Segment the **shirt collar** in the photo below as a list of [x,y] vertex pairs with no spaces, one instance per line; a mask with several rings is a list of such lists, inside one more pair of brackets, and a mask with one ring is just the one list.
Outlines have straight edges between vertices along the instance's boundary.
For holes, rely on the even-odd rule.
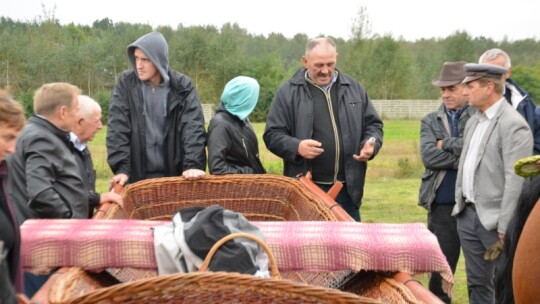
[[82,143],[78,138],[73,132],[70,132],[70,139],[74,146],[77,150],[82,151],[87,148],[87,144],[86,143]]
[[484,112],[486,116],[488,119],[492,119],[496,114],[501,105],[503,100],[504,100],[504,97],[503,97],[500,99]]
[[338,71],[334,70],[333,78],[332,79],[330,83],[331,84],[325,85],[327,86],[322,86],[322,87],[325,91],[329,91],[327,90],[336,82],[337,78]]
[[495,116],[499,109],[502,103],[502,102],[505,98],[503,97],[496,102],[490,107],[485,111],[483,112],[478,111],[477,113],[480,117],[481,122],[482,121],[486,119],[488,119],[490,120]]

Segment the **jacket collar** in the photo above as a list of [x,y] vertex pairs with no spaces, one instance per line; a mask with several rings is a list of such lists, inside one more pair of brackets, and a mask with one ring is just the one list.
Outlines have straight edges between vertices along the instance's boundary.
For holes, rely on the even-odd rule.
[[[290,82],[295,85],[302,85],[306,84],[305,74],[307,70],[306,68],[301,68],[291,77]],[[347,77],[343,77],[343,73],[338,69],[336,69],[337,73],[337,77],[336,82],[339,85],[347,85],[351,84],[350,79]]]
[[39,126],[46,128],[62,140],[66,145],[70,146],[71,142],[70,140],[70,136],[69,132],[60,129],[51,123],[46,119],[42,117],[36,115],[32,115],[29,119],[28,121],[33,123]]
[[[245,121],[240,120],[237,116],[233,115],[225,109],[224,105],[221,102],[216,111],[216,113],[218,113],[222,112],[228,120],[230,120],[238,124],[246,124]],[[247,118],[246,119],[247,121]]]

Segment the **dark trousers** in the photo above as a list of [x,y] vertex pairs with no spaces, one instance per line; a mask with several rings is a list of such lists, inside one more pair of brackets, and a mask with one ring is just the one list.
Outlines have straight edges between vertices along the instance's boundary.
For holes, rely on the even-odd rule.
[[499,261],[504,260],[504,250],[495,261],[491,262],[484,259],[484,254],[487,249],[499,240],[498,232],[495,230],[486,230],[480,221],[475,209],[473,207],[467,206],[457,217],[457,225],[465,259],[467,278],[467,285],[469,297],[469,303],[474,304],[486,304],[495,303],[494,278],[498,267],[500,267]]
[[50,276],[51,275],[36,275],[32,273],[28,272],[24,272],[24,292],[27,297],[30,298],[37,292],[38,292],[41,287],[46,283]]
[[[343,187],[339,193],[335,200],[355,221],[360,222],[361,220],[359,206],[358,208],[349,194],[347,189],[347,185],[343,182]],[[332,185],[321,184],[317,184],[323,191],[328,192],[332,186]]]
[[[431,212],[428,213],[428,229],[436,236],[442,252],[443,252],[453,273],[455,273],[460,254],[461,245],[457,229],[457,223],[456,218],[451,215],[454,204],[444,205],[433,204],[431,208]],[[432,272],[429,282],[429,290],[438,297],[445,303],[451,303],[451,298],[442,290],[442,276],[437,272]]]

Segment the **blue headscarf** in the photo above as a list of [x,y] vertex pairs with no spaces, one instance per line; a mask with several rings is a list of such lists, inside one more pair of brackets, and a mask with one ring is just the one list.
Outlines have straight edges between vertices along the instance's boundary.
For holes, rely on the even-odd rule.
[[227,82],[221,97],[221,101],[228,112],[242,120],[244,120],[253,110],[256,106],[259,94],[259,85],[257,81],[251,77],[239,76]]

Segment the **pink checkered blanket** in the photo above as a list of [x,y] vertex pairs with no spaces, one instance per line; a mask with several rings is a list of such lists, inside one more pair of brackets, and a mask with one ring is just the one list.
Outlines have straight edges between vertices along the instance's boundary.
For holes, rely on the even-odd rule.
[[[366,270],[413,273],[439,272],[449,287],[453,285],[452,273],[434,235],[422,223],[400,224],[389,224],[342,222],[291,222],[251,222],[261,229],[272,252],[276,258],[280,271],[332,271],[349,269],[355,271]],[[41,272],[62,266],[79,267],[90,270],[98,270],[110,267],[118,268],[127,267],[156,270],[152,227],[167,223],[158,221],[118,220],[28,220],[21,226],[22,242],[22,265],[27,271]]]

